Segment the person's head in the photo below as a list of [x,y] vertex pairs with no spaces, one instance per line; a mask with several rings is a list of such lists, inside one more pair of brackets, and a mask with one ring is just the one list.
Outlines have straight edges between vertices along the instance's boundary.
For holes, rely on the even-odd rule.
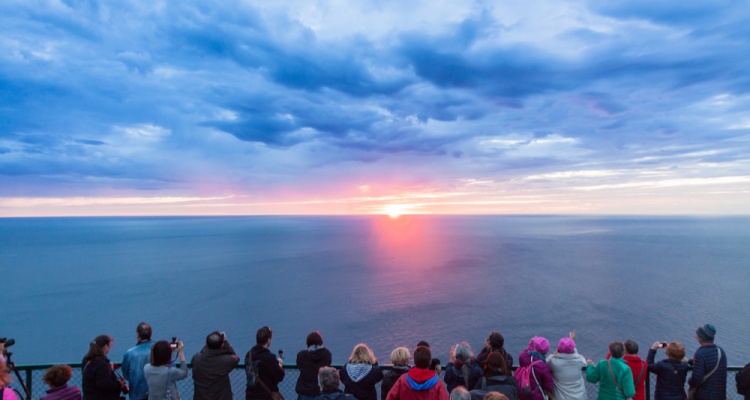
[[405,347],[398,347],[391,352],[390,359],[391,363],[395,366],[409,366],[410,356],[409,349]]
[[360,343],[354,347],[349,359],[349,362],[355,364],[373,364],[377,361],[372,351],[368,348],[366,344]]
[[458,386],[451,392],[450,393],[450,400],[471,400],[471,396],[467,389],[462,386]]
[[338,371],[332,367],[321,367],[318,372],[318,383],[321,390],[325,392],[338,390],[340,385],[340,379]]
[[137,326],[136,332],[139,341],[146,341],[151,339],[152,333],[152,329],[150,325],[148,323],[144,322],[140,322]]
[[430,348],[430,347],[429,343],[423,340],[419,342],[418,341],[417,347],[421,347],[419,346]]
[[225,335],[217,331],[210,333],[206,338],[206,347],[209,349],[221,349],[224,345],[225,339]]
[[316,346],[322,346],[323,344],[323,340],[322,336],[319,331],[314,331],[310,333],[309,333],[306,339],[306,343],[307,347]]
[[43,382],[52,388],[60,387],[64,385],[71,379],[72,375],[72,370],[70,366],[66,365],[54,365],[46,370],[43,378]]
[[619,342],[611,342],[608,347],[610,353],[612,357],[617,358],[622,358],[624,354],[625,349],[623,343]]
[[89,350],[84,359],[87,362],[93,358],[98,357],[106,357],[110,350],[113,345],[114,339],[107,335],[98,335],[90,344]]
[[634,341],[629,339],[624,342],[625,353],[628,355],[637,355],[639,348],[638,344]]
[[[256,334],[256,344],[264,345],[270,345],[272,338],[272,329],[267,326],[259,328]],[[322,337],[321,340],[322,343]]]
[[549,343],[547,339],[539,336],[532,339],[532,349],[538,353],[542,355],[546,354],[549,350]]
[[11,376],[7,367],[6,360],[4,356],[0,354],[0,388],[6,387],[10,384],[11,380]]
[[495,349],[503,348],[504,344],[504,337],[498,332],[495,331],[491,332],[487,340],[492,348],[497,348]]
[[165,340],[161,340],[153,344],[151,348],[150,364],[153,366],[160,366],[167,365],[171,362],[172,350],[170,343]]
[[484,376],[486,377],[495,376],[501,373],[504,375],[509,376],[508,368],[503,355],[497,352],[491,352],[488,356],[485,362],[484,369]]
[[560,353],[569,354],[573,354],[575,351],[576,347],[575,342],[570,338],[566,337],[561,339],[560,340],[558,344],[558,352]]
[[415,348],[413,355],[415,367],[424,369],[428,369],[432,360],[432,356],[430,348],[422,346],[419,346]]
[[455,359],[460,362],[466,364],[470,362],[474,355],[470,345],[465,341],[460,343],[455,346]]
[[484,396],[483,400],[509,400],[507,396],[499,392],[494,391],[490,391]]
[[696,337],[700,343],[713,343],[717,331],[714,325],[710,323],[708,323],[703,326],[698,328],[696,332]]
[[679,342],[672,342],[667,345],[666,351],[666,355],[670,360],[678,362],[682,361],[686,354],[686,351],[683,345]]

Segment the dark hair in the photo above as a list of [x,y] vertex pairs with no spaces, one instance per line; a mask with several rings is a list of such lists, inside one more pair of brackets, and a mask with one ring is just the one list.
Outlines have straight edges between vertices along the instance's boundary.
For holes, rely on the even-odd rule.
[[425,369],[429,368],[430,364],[432,360],[432,356],[431,351],[429,347],[419,346],[415,348],[413,353],[414,363],[417,368],[421,368]]
[[43,377],[43,381],[52,388],[56,388],[64,385],[71,379],[72,375],[72,370],[70,366],[66,365],[55,365],[47,369]]
[[622,358],[624,354],[624,347],[623,343],[619,342],[611,342],[608,347],[611,355],[611,357],[618,358]]
[[172,350],[170,343],[165,340],[161,340],[152,345],[151,349],[151,353],[150,364],[153,366],[160,366],[170,364],[171,360]]
[[314,331],[307,335],[306,342],[307,347],[314,346],[312,345],[318,346],[322,346],[323,344],[323,339],[321,334],[317,331]]
[[496,331],[492,331],[488,337],[488,340],[492,348],[503,348],[504,344],[504,338],[501,333],[500,333]]
[[150,340],[152,335],[152,329],[151,327],[148,323],[144,322],[140,322],[138,325],[136,330],[139,340]]
[[207,336],[206,341],[206,346],[210,349],[218,349],[222,347],[225,341],[224,336],[219,331],[214,331]]
[[103,350],[105,346],[110,345],[112,338],[107,335],[99,335],[90,343],[90,347],[88,352],[85,356],[83,360],[83,364],[88,363],[91,359],[100,357],[102,358],[106,357]]
[[639,348],[638,344],[634,341],[629,339],[624,342],[624,345],[626,353],[631,354],[637,354],[639,350]]
[[505,359],[501,353],[497,352],[491,352],[487,357],[484,367],[484,376],[487,377],[497,375],[498,372],[502,372],[506,376],[510,375]]
[[417,347],[425,347],[430,348],[430,347],[429,343],[423,340],[417,344]]
[[272,330],[270,327],[264,326],[257,331],[256,336],[256,344],[258,344],[265,345],[268,341],[268,340],[272,338]]

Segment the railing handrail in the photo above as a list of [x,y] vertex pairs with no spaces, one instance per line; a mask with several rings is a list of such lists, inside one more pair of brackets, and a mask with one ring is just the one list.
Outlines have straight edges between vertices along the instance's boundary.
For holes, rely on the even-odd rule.
[[[17,370],[35,370],[46,369],[53,366],[62,364],[70,366],[72,368],[81,368],[83,363],[58,363],[56,364],[34,364],[16,365]],[[727,366],[727,371],[738,372],[742,370],[744,366]],[[298,369],[296,364],[283,364],[283,369]],[[393,368],[393,364],[379,364],[381,369],[389,370]],[[338,368],[342,368],[344,364],[332,364],[331,367]],[[239,369],[244,369],[244,363],[239,363],[236,368]],[[187,368],[192,369],[192,363],[187,363]],[[444,371],[447,365],[442,365],[441,367]],[[519,366],[513,366],[512,370],[516,370]],[[688,366],[688,371],[692,371],[692,366]],[[585,370],[585,366],[581,369]]]

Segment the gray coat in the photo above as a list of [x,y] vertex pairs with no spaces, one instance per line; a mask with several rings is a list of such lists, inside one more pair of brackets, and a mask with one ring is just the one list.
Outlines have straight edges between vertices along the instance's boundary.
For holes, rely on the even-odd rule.
[[588,400],[582,369],[586,364],[585,359],[575,351],[573,354],[559,353],[548,356],[547,363],[552,374],[554,383],[554,391],[553,398],[556,400]]
[[[170,378],[172,387],[171,396],[172,399],[177,399],[177,390],[175,381],[184,379],[188,376],[187,363],[180,363],[178,367],[158,366],[153,366],[149,363],[144,366],[144,374],[148,387],[149,400],[164,400],[166,397],[167,385]],[[169,372],[169,378],[166,376]]]

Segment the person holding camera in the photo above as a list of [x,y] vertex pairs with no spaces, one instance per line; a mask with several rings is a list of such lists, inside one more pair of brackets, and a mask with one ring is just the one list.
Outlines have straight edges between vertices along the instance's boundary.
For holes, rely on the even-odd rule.
[[194,400],[233,400],[233,394],[229,374],[238,364],[240,360],[224,332],[215,331],[207,335],[205,347],[193,356],[191,361],[192,365],[194,386]]
[[137,344],[124,354],[121,366],[123,378],[128,382],[130,390],[128,394],[130,400],[142,400],[146,398],[148,392],[148,388],[144,374],[144,367],[149,361],[151,352],[152,344],[151,338],[152,334],[152,328],[148,323],[140,322],[137,326],[136,330]]
[[4,349],[4,345],[0,344],[0,364],[0,400],[18,400],[18,397],[14,391],[14,390],[8,387],[12,379],[9,369],[7,365],[5,357],[2,354]]
[[[686,351],[683,345],[678,342],[665,343],[655,342],[651,347],[647,356],[648,371],[657,376],[654,397],[655,400],[684,400],[688,397],[685,391],[685,384],[687,377],[688,365],[685,359]],[[659,348],[666,348],[666,352],[667,358],[655,363],[655,357],[656,353]]]
[[107,335],[99,335],[90,344],[89,350],[82,362],[82,382],[83,400],[119,400],[121,392],[127,393],[128,389],[124,381],[118,378],[112,368],[111,363],[107,356],[113,345],[114,339]]
[[[149,400],[175,399],[179,397],[175,381],[181,380],[187,378],[188,374],[186,359],[184,353],[183,343],[175,338],[172,343],[162,340],[157,342],[151,347],[150,362],[144,366],[144,375],[147,383],[148,395]],[[177,351],[180,362],[176,368],[173,368],[172,361],[172,353]]]
[[251,348],[246,354],[245,358],[247,382],[246,389],[246,399],[283,400],[278,387],[278,383],[284,379],[285,375],[281,358],[277,359],[269,349],[272,342],[272,332],[271,328],[264,326],[257,331],[256,336],[256,345]]

